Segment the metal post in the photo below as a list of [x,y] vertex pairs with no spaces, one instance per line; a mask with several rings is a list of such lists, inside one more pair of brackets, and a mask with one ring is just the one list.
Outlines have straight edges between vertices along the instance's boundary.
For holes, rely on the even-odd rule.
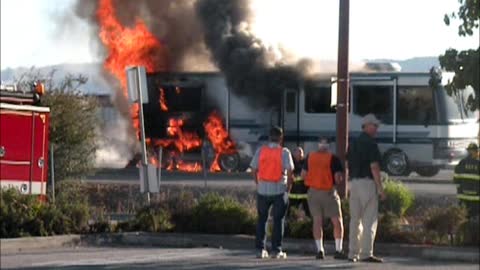
[[[349,100],[348,96],[349,92],[348,90],[349,86],[349,70],[348,66],[349,58],[349,0],[340,0],[339,13],[339,31],[338,54],[338,64],[337,75],[338,79],[337,83],[338,87],[337,92],[337,110],[336,114],[337,126],[336,153],[345,165],[345,163],[348,139],[348,105]],[[346,196],[347,187],[346,183],[347,175],[345,175],[345,180],[339,188],[339,193],[342,198]]]
[[394,85],[393,86],[393,144],[396,144],[397,142],[397,110],[398,106],[397,102],[398,86],[398,77],[395,77],[393,81]]
[[[296,137],[296,142],[297,146],[300,146],[300,99],[301,91],[299,87],[298,89],[297,87],[296,100],[296,111],[295,109],[296,115],[297,128]],[[301,88],[304,89],[303,85],[305,84],[302,81],[302,86]]]
[[138,94],[139,116],[140,128],[141,142],[142,162],[144,181],[144,185],[146,193],[147,201],[148,205],[150,205],[150,195],[148,178],[147,155],[145,135],[144,119],[143,106],[143,99],[140,87],[140,71],[141,70],[137,69],[137,88]]
[[160,190],[161,179],[162,165],[163,148],[164,147],[160,147],[159,149],[158,162],[159,166],[158,167],[158,177],[157,181],[159,190]]
[[206,189],[207,185],[207,176],[206,159],[206,142],[205,139],[202,145],[201,153],[202,161],[202,166],[204,182],[204,186]]
[[50,144],[50,171],[52,190],[52,202],[55,202],[55,181],[54,164],[54,150],[53,152],[54,145],[52,144]]
[[228,134],[230,130],[230,101],[231,103],[230,98],[230,89],[231,88],[227,87],[227,106],[226,123],[226,127]]

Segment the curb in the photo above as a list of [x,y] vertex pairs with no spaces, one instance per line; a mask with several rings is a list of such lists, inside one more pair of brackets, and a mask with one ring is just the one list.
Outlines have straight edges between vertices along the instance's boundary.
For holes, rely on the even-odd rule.
[[[3,254],[23,252],[27,250],[38,249],[71,247],[82,246],[147,246],[181,248],[206,247],[225,249],[254,249],[254,236],[248,235],[227,235],[179,233],[159,233],[129,232],[127,233],[95,234],[89,235],[72,235],[41,237],[32,237],[9,239],[0,239],[0,252]],[[472,262],[476,263],[480,262],[480,255],[479,248],[471,247],[446,247],[423,245],[415,245],[384,243],[375,243],[375,251],[378,255],[387,256],[392,256],[413,257],[431,260]],[[288,252],[304,254],[314,254],[315,250],[315,246],[312,240],[306,239],[292,239],[288,238],[284,240],[283,248]],[[325,241],[325,248],[328,255],[334,252],[334,241]]]
[[80,245],[82,242],[82,235],[62,235],[60,236],[34,237],[10,238],[8,239],[4,238],[0,239],[0,253],[3,254],[19,252],[26,250],[30,250],[50,248],[72,247]]

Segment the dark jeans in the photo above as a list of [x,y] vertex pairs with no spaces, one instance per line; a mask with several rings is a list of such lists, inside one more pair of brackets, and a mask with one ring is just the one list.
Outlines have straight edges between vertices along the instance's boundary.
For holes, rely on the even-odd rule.
[[286,212],[288,204],[288,199],[284,202],[284,194],[275,195],[269,196],[257,194],[257,207],[258,219],[256,233],[256,248],[260,250],[262,249],[266,249],[266,229],[267,221],[269,214],[269,209],[273,204],[273,222],[272,245],[272,252],[278,252],[282,251],[282,241],[284,230],[284,224]]

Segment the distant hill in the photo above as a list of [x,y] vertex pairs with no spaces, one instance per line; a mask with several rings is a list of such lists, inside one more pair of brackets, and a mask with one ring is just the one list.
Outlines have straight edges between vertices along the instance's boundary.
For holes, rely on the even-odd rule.
[[[51,69],[57,69],[53,80],[60,80],[68,74],[83,74],[89,78],[88,82],[80,90],[85,93],[90,94],[107,94],[111,93],[111,86],[101,75],[103,71],[102,65],[98,63],[88,63],[84,64],[65,64],[50,66],[35,68],[44,74],[48,73]],[[367,60],[367,62],[395,62],[399,64],[402,72],[428,72],[432,66],[439,66],[438,57],[418,57],[404,60],[378,59]],[[7,68],[1,71],[1,81],[11,82],[20,77],[23,73],[27,72],[29,68]]]
[[416,58],[412,58],[404,60],[381,59],[366,60],[368,61],[366,62],[394,62],[398,63],[401,67],[401,71],[404,72],[427,72],[429,71],[431,67],[436,66],[434,67],[439,67],[440,65],[438,58],[439,57],[414,57]]

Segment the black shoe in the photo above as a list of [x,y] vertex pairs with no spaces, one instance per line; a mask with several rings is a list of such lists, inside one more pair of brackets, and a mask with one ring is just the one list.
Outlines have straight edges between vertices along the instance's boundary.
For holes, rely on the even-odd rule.
[[356,258],[348,258],[348,261],[354,263],[355,263],[359,260]]
[[367,258],[360,260],[363,262],[379,263],[383,263],[383,259],[375,256],[371,256]]
[[324,257],[324,252],[323,251],[319,251],[316,256],[316,259],[324,259],[325,255]]
[[334,259],[344,260],[348,259],[348,256],[342,251],[336,251],[334,255]]

